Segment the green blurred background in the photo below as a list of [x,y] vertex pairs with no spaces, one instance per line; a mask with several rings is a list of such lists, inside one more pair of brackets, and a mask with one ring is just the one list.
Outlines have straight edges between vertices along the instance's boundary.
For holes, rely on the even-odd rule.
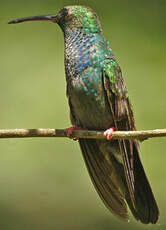
[[[44,22],[34,22],[8,26],[7,21],[20,17],[55,13],[66,5],[77,4],[89,5],[97,12],[101,20],[105,36],[110,40],[114,52],[122,68],[123,73],[135,113],[137,129],[166,128],[166,69],[166,1],[158,0],[101,0],[82,0],[30,0],[26,1],[12,0],[0,0],[0,120],[0,128],[64,128],[70,126],[69,115],[69,110],[65,93],[65,83],[63,54],[64,50],[64,43],[62,33],[56,24]],[[92,185],[83,161],[77,142],[61,138],[40,138],[36,139],[12,139],[0,140],[0,229],[7,230],[55,230],[72,229],[77,230],[136,229],[166,229],[166,169],[165,165],[166,159],[166,138],[160,138],[152,139],[141,144],[141,157],[160,209],[160,218],[158,224],[154,226],[145,226],[135,221],[132,217],[130,223],[123,223],[112,215],[105,207],[99,198]]]

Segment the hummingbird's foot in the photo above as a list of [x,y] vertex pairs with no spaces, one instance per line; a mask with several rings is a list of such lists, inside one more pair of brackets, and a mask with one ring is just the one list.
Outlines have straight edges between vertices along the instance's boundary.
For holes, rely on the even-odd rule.
[[104,133],[104,136],[108,139],[106,140],[111,140],[112,135],[115,130],[115,128],[111,128],[107,129]]
[[[73,126],[69,128],[67,128],[63,131],[66,132],[68,137],[70,137],[70,139],[72,135],[74,130],[81,130],[82,128],[81,127]],[[78,140],[80,138],[76,138],[75,136],[74,140]]]

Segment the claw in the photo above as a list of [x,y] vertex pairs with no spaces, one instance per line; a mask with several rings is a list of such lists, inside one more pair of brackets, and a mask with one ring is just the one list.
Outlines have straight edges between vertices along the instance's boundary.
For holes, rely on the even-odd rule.
[[[73,126],[69,128],[67,128],[63,131],[67,132],[67,136],[70,137],[72,136],[70,135],[72,135],[74,130],[81,130],[82,128],[81,127]],[[76,137],[75,139],[77,139]]]
[[111,128],[107,129],[104,133],[104,136],[108,139],[106,140],[111,140],[112,135],[115,130],[115,128]]

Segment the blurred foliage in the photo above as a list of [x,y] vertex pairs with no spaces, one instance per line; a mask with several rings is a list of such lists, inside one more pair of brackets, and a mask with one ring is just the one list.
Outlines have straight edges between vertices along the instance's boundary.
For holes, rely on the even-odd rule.
[[[0,128],[38,128],[42,127],[61,128],[70,126],[69,115],[69,110],[65,93],[65,83],[63,54],[64,46],[63,35],[56,24],[44,22],[34,22],[8,26],[7,21],[20,17],[55,13],[65,6],[76,4],[88,5],[94,9],[100,17],[105,35],[110,40],[114,52],[121,66],[135,113],[137,129],[166,128],[166,122],[165,118],[166,112],[166,73],[165,69],[166,57],[166,0],[119,0],[115,1],[83,0],[38,0],[34,1],[0,0],[0,7],[0,99]],[[165,177],[166,172],[165,163],[166,157],[165,153],[166,145],[165,138],[152,139],[141,144],[141,157],[155,194],[160,210],[160,219],[158,224],[154,226],[145,226],[137,222],[131,217],[131,223],[124,223],[115,218],[104,206],[94,189],[92,185],[76,142],[65,139],[42,139],[20,139],[0,140],[0,171],[0,229],[9,230],[38,230],[48,230],[77,229],[81,230],[132,229],[165,229],[166,221],[166,201],[165,196],[166,192]]]

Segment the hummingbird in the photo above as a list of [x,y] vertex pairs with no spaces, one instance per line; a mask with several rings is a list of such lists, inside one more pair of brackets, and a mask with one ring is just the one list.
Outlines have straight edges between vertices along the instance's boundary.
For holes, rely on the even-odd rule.
[[139,145],[137,140],[110,140],[114,130],[136,130],[133,112],[126,87],[123,79],[121,69],[113,53],[108,40],[104,37],[99,19],[95,12],[89,7],[80,5],[66,6],[54,15],[49,15],[29,17],[14,20],[9,22],[9,24],[18,23],[28,21],[49,21],[59,25],[64,35],[65,47],[65,71],[67,86],[67,94],[70,110],[70,116],[73,127],[65,129],[69,137],[74,129],[78,129],[99,130],[104,132],[105,139],[100,140],[94,139],[78,139],[85,163],[92,181],[97,192],[107,208],[114,214],[124,220],[129,221],[128,210],[128,206],[135,218],[145,224],[156,223],[159,216],[159,210],[139,156]]

